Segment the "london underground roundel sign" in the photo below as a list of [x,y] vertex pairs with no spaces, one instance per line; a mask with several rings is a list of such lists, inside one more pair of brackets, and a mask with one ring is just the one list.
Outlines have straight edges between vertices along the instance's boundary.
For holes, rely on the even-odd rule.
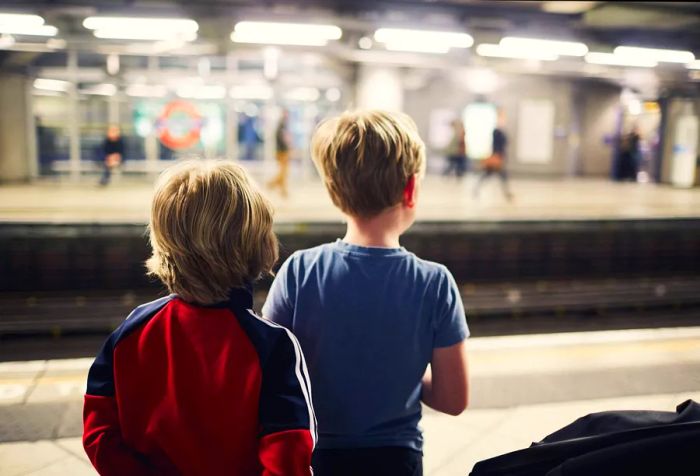
[[164,145],[172,149],[184,149],[189,148],[196,144],[200,139],[200,135],[204,120],[193,104],[185,101],[176,100],[166,104],[157,121],[157,127],[159,139]]

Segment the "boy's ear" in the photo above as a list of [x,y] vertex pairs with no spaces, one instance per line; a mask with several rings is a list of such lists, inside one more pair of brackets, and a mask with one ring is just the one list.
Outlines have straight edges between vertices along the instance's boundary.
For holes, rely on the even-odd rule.
[[409,208],[415,207],[416,203],[416,174],[410,176],[404,188],[403,193],[403,205]]

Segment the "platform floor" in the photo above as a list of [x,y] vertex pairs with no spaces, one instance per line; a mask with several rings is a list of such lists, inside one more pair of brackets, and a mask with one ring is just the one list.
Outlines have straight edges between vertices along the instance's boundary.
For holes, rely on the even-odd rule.
[[[628,183],[615,183],[604,180],[575,179],[561,180],[514,180],[511,184],[515,199],[510,203],[503,197],[498,180],[490,179],[484,182],[479,199],[474,198],[473,191],[476,178],[472,175],[461,181],[429,175],[423,182],[418,211],[418,220],[436,221],[501,220],[557,220],[673,218],[700,217],[700,189],[677,189],[664,185]],[[0,222],[45,222],[146,223],[153,183],[143,180],[137,181],[126,177],[102,189],[92,179],[84,178],[79,182],[45,180],[29,185],[0,185]],[[275,191],[267,191],[277,209],[276,221],[281,222],[337,222],[343,218],[333,206],[319,180],[306,180],[293,184],[289,198],[284,199]]]
[[[700,400],[700,327],[692,327],[518,336],[473,338],[469,342],[471,365],[472,406],[466,412],[456,418],[425,409],[422,425],[425,431],[425,476],[442,476],[465,475],[477,461],[522,448],[588,413],[607,410],[638,409],[672,411],[680,403],[688,399]],[[91,359],[61,360],[0,363],[0,476],[95,475],[84,455],[80,441],[82,396]]]

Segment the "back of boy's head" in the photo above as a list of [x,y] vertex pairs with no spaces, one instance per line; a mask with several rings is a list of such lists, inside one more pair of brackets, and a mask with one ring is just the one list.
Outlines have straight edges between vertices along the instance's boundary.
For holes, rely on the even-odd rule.
[[153,252],[146,264],[150,275],[157,277],[174,293],[191,302],[209,304],[226,300],[231,288],[247,285],[270,271],[278,256],[278,242],[272,230],[272,208],[240,166],[231,163],[212,161],[189,161],[174,166],[165,171],[158,180],[152,204],[149,226],[150,240]]
[[348,112],[324,122],[318,127],[312,140],[312,157],[323,178],[333,203],[344,212],[352,216],[371,218],[385,209],[401,202],[404,189],[410,177],[415,174],[423,174],[425,167],[425,147],[411,118],[405,114],[374,110]]

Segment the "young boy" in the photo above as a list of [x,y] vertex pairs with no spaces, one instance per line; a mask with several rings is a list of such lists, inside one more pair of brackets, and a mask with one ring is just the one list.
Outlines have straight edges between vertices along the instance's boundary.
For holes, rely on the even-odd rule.
[[424,146],[411,119],[404,115],[378,111],[348,113],[321,124],[312,141],[312,155],[333,202],[347,216],[347,232],[342,240],[294,253],[279,270],[262,311],[264,316],[291,329],[299,339],[309,363],[319,425],[319,441],[312,460],[316,475],[422,475],[422,435],[418,425],[421,415],[421,401],[439,411],[455,415],[466,409],[468,397],[467,363],[464,341],[469,334],[458,288],[449,271],[442,265],[420,259],[399,245],[399,238],[414,222],[420,181],[425,169]]
[[185,162],[166,171],[157,184],[149,224],[152,255],[147,264],[151,275],[158,277],[173,294],[136,308],[108,339],[90,369],[84,405],[84,447],[93,465],[101,475],[310,475],[311,456],[316,438],[308,375],[299,344],[288,330],[257,317],[252,310],[251,282],[270,271],[278,256],[278,243],[272,229],[272,209],[239,165],[221,162]]

